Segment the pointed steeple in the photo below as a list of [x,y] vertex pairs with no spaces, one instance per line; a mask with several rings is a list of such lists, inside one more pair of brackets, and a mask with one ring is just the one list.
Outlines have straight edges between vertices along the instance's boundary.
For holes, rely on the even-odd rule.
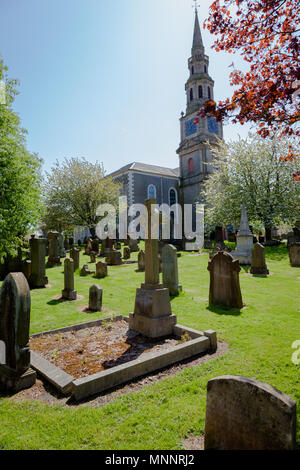
[[192,52],[196,49],[200,49],[198,48],[204,49],[201,32],[200,28],[198,15],[197,10],[196,8],[195,10],[195,19],[194,32],[193,41]]

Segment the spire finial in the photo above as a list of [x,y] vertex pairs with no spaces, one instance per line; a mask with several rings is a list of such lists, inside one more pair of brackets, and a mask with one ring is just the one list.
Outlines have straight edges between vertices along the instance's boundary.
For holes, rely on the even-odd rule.
[[198,8],[199,7],[201,6],[197,3],[197,0],[193,0],[194,4],[193,6],[192,4],[192,8],[194,8],[195,12],[195,14],[197,14]]

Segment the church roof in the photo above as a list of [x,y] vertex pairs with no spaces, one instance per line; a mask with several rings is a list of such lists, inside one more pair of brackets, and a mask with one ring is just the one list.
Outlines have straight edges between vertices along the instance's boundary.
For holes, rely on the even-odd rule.
[[179,168],[177,168],[173,169],[159,166],[153,165],[137,162],[134,162],[129,164],[110,174],[109,176],[116,176],[119,174],[125,173],[129,171],[133,171],[137,172],[154,174],[160,176],[173,177],[178,178],[179,176]]
[[196,9],[195,18],[194,33],[193,40],[193,44],[192,48],[194,49],[196,48],[203,47],[203,44],[201,32],[200,28],[198,14]]

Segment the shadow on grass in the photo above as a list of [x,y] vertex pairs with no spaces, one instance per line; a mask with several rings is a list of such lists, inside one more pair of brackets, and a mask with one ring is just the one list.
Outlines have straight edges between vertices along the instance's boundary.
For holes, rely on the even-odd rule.
[[241,314],[241,310],[237,308],[228,308],[223,306],[213,305],[209,305],[206,309],[212,312],[216,313],[220,315],[225,315],[238,316]]
[[59,298],[61,299],[53,299],[47,302],[48,305],[55,305],[65,302],[65,299]]

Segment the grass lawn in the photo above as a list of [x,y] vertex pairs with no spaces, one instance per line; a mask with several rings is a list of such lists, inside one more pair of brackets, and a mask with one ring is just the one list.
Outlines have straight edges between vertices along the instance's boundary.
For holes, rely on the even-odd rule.
[[[179,373],[131,394],[124,395],[105,406],[99,408],[90,406],[64,407],[49,405],[36,401],[22,402],[0,397],[0,449],[144,449],[157,450],[182,448],[182,440],[191,434],[197,436],[204,433],[205,417],[206,385],[208,380],[219,375],[230,374],[255,378],[276,387],[296,400],[298,409],[297,441],[300,448],[300,365],[294,365],[291,360],[293,342],[300,339],[300,268],[290,268],[286,246],[266,249],[268,267],[272,275],[267,278],[253,277],[242,268],[240,279],[245,308],[240,311],[217,308],[210,309],[208,305],[209,275],[207,269],[208,255],[192,256],[185,252],[179,260],[179,278],[184,290],[180,296],[172,300],[172,311],[177,315],[178,323],[200,330],[215,329],[219,338],[229,343],[229,349],[224,355],[196,367],[184,369]],[[109,268],[109,277],[97,280],[92,276],[82,277],[75,273],[75,290],[85,298],[81,301],[60,303],[53,299],[63,289],[63,266],[46,270],[51,288],[32,291],[31,333],[42,331],[99,318],[99,314],[88,314],[79,312],[80,306],[88,304],[88,288],[96,281],[103,289],[104,318],[112,313],[128,315],[133,309],[136,288],[143,281],[144,275],[135,271],[137,264]],[[87,263],[89,257],[81,255],[80,265]]]

